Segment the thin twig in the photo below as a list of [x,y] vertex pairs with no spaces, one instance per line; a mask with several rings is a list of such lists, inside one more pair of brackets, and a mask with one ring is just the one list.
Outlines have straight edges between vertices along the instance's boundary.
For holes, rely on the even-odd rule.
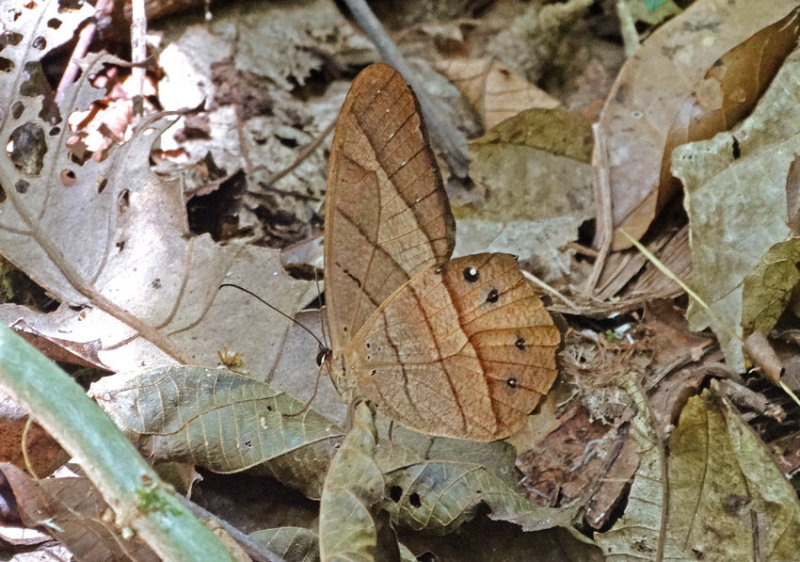
[[271,187],[278,181],[290,173],[295,169],[307,158],[312,154],[334,129],[337,120],[334,120],[312,141],[302,148],[294,162],[287,167],[269,177],[259,184],[265,187]]
[[418,100],[426,123],[433,139],[449,167],[452,174],[459,178],[467,177],[469,161],[466,148],[466,140],[464,134],[442,117],[443,113],[438,107],[438,102],[427,94],[423,84],[413,71],[375,15],[364,0],[344,0],[357,22],[376,47],[382,58],[399,72],[414,91]]
[[596,212],[596,225],[598,254],[591,273],[583,290],[583,296],[587,298],[591,297],[604,267],[606,259],[611,247],[613,228],[612,208],[608,170],[607,146],[605,136],[598,122],[592,126],[594,144],[593,161],[592,165]]
[[81,60],[85,56],[92,41],[97,28],[97,21],[110,14],[113,4],[113,0],[98,0],[95,9],[95,13],[94,20],[89,22],[81,31],[79,35],[78,40],[70,56],[70,59],[67,65],[57,88],[55,96],[55,102],[59,107],[63,100],[66,90],[76,79],[80,71],[80,67],[77,61]]
[[132,69],[133,91],[135,96],[142,96],[144,91],[145,69],[142,65],[147,57],[146,42],[147,24],[145,0],[131,0],[132,15],[131,28],[131,59],[134,64]]
[[538,286],[549,292],[558,298],[577,313],[581,311],[580,307],[559,291],[528,271],[521,270],[524,277]]

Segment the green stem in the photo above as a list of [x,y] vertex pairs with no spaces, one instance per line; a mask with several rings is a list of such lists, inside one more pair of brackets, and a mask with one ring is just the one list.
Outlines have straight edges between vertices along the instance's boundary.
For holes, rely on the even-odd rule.
[[171,561],[234,560],[233,556],[207,527],[195,517],[178,500],[103,411],[85,394],[84,390],[65,373],[6,326],[0,326],[0,384],[27,407],[32,417],[62,445],[80,465],[115,513],[117,526],[135,531],[162,559]]

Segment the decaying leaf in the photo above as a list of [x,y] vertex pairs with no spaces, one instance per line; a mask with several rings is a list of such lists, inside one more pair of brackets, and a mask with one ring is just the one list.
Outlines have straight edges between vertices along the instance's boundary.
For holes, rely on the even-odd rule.
[[792,486],[774,463],[764,445],[734,407],[725,399],[707,391],[702,395],[691,398],[682,412],[680,422],[670,441],[669,474],[670,500],[668,532],[675,543],[683,545],[686,550],[710,560],[750,559],[755,556],[767,560],[788,560],[793,558],[800,547],[800,504]]
[[625,560],[650,559],[698,559],[729,560],[750,559],[754,556],[772,560],[791,559],[799,543],[797,528],[800,523],[800,504],[792,487],[774,463],[761,442],[730,403],[715,392],[705,391],[703,395],[690,398],[670,439],[668,458],[658,435],[643,391],[629,379],[622,384],[636,404],[639,411],[633,421],[631,434],[639,446],[640,465],[631,487],[625,512],[610,530],[594,537],[609,558]]
[[763,333],[769,333],[788,304],[794,288],[800,280],[800,273],[797,266],[800,261],[800,238],[793,237],[785,241],[776,243],[762,255],[757,264],[746,276],[743,282],[741,323],[745,337],[757,330]]
[[320,507],[319,542],[320,557],[324,562],[336,560],[399,560],[398,545],[382,509],[384,482],[383,475],[374,458],[377,435],[370,406],[365,402],[356,403],[353,415],[353,427],[349,430],[332,462],[330,470],[325,480]]
[[319,497],[325,472],[341,439],[341,432],[325,418],[303,404],[250,377],[224,370],[193,367],[165,367],[139,373],[120,374],[105,378],[92,385],[90,393],[121,429],[151,462],[189,461],[216,472],[226,473],[237,472],[263,464],[261,470],[301,490],[310,497]]
[[521,260],[532,259],[539,267],[537,273],[546,279],[559,278],[570,270],[570,252],[563,249],[566,243],[576,239],[578,226],[593,215],[588,158],[591,138],[589,125],[580,117],[562,108],[552,110],[534,109],[526,111],[505,121],[471,144],[470,175],[478,186],[469,203],[453,201],[453,211],[458,221],[456,255],[462,255],[481,251],[508,252],[518,255]]
[[687,556],[680,545],[665,542],[665,533],[668,523],[668,498],[667,469],[664,446],[655,430],[654,420],[645,393],[632,377],[623,378],[620,385],[634,401],[637,411],[631,422],[630,436],[635,441],[640,460],[639,467],[630,488],[625,512],[609,530],[595,535],[595,541],[609,558],[622,560],[675,558],[680,559]]
[[[63,342],[75,354],[95,365],[111,369],[126,369],[132,364],[164,363],[179,357],[207,364],[216,364],[216,351],[224,345],[236,349],[235,339],[258,324],[234,313],[243,311],[260,316],[248,296],[231,291],[215,299],[219,285],[227,274],[239,277],[240,284],[254,290],[266,279],[281,280],[281,299],[297,300],[279,305],[283,310],[296,311],[307,299],[308,283],[291,281],[281,271],[277,257],[270,267],[266,252],[237,244],[217,245],[207,236],[190,237],[180,181],[159,179],[147,168],[151,147],[171,118],[158,116],[139,125],[131,140],[112,148],[104,161],[87,160],[82,166],[66,146],[71,131],[64,121],[42,111],[48,104],[38,90],[27,93],[24,70],[43,54],[28,41],[5,45],[2,56],[13,62],[0,88],[6,99],[20,98],[1,117],[0,136],[13,142],[0,162],[0,183],[5,189],[0,226],[0,252],[64,304],[56,312],[44,315],[11,304],[0,307],[1,319],[21,331]],[[55,0],[40,8],[44,16],[23,8],[20,17],[8,23],[7,33],[32,38],[39,35],[55,47],[69,26],[60,24],[60,38],[55,35],[53,21],[74,17],[60,13]],[[103,93],[91,86],[88,77],[108,64],[123,63],[102,53],[84,59],[81,78],[65,91],[62,112],[85,108]],[[257,352],[247,360],[266,374],[277,359],[288,322],[261,322],[267,344],[253,342]],[[20,159],[29,152],[35,158]],[[229,329],[234,320],[239,330]]]
[[237,45],[235,57],[236,67],[240,70],[260,74],[267,77],[287,90],[294,90],[295,83],[302,86],[313,71],[320,70],[325,62],[325,57],[351,50],[372,51],[371,46],[342,15],[335,5],[323,0],[304,0],[287,5],[271,3],[238,18]]
[[457,86],[479,114],[485,130],[491,129],[503,121],[525,110],[537,108],[546,109],[553,109],[561,105],[559,101],[529,82],[523,77],[496,60],[488,59],[455,59],[437,62],[433,67],[444,74]]
[[125,560],[158,561],[159,557],[146,545],[135,538],[124,539],[112,520],[106,520],[103,515],[109,508],[100,494],[86,477],[64,477],[37,481],[30,478],[19,468],[3,463],[0,469],[12,488],[23,520],[29,527],[41,526],[68,548],[77,560],[90,561],[121,561]]
[[786,177],[796,154],[800,152],[800,114],[797,101],[800,97],[797,79],[800,68],[800,50],[790,55],[751,115],[731,131],[719,134],[712,139],[680,146],[673,153],[673,173],[682,180],[685,191],[685,205],[689,218],[693,267],[692,286],[711,308],[717,319],[691,301],[687,313],[692,329],[698,330],[710,325],[719,339],[727,361],[735,370],[744,370],[744,361],[741,346],[742,298],[743,281],[771,246],[790,237],[792,232],[787,225]]
[[[4,392],[0,392],[0,461],[12,464],[20,468],[26,467],[23,451],[25,447],[33,472],[40,477],[44,477],[50,474],[69,460],[69,456],[54,439],[37,424],[30,421],[27,411],[21,404],[12,397]],[[29,423],[30,425],[26,435],[26,427]]]
[[[656,213],[660,198],[658,187],[668,133],[673,126],[689,94],[698,90],[706,73],[720,57],[760,30],[785,17],[798,3],[793,0],[778,0],[766,3],[740,0],[699,0],[685,11],[661,27],[634,54],[623,67],[602,111],[600,122],[607,143],[614,229],[623,228],[637,239],[645,233]],[[738,89],[739,79],[726,93],[737,106],[747,99],[751,106],[757,100]],[[759,75],[752,70],[761,68],[761,52],[756,49],[748,55],[747,71],[749,76]],[[713,108],[723,105],[718,82],[710,89],[718,91],[716,101],[703,98],[703,104]],[[613,248],[622,249],[631,245],[617,230],[614,236]],[[769,79],[762,75],[757,84],[769,83]]]

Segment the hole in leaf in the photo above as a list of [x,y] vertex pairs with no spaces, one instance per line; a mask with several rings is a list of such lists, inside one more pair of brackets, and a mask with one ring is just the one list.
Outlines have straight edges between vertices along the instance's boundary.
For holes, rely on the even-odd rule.
[[32,43],[33,48],[37,49],[38,50],[43,50],[46,48],[47,44],[45,37],[37,36]]
[[417,508],[421,507],[421,499],[418,493],[415,492],[409,495],[409,502],[412,506],[413,507]]
[[281,144],[289,148],[295,148],[299,145],[296,139],[281,137],[282,136],[277,136],[278,139]]
[[34,123],[28,122],[16,128],[10,135],[6,150],[9,157],[17,169],[27,175],[35,176],[39,174],[43,165],[44,156],[47,151],[44,132],[40,126]]
[[15,188],[17,192],[22,194],[26,193],[29,187],[29,182],[23,179],[19,179],[15,184]]
[[63,169],[60,174],[60,178],[62,183],[65,187],[69,187],[73,186],[76,182],[76,176],[74,171],[67,169]]
[[62,21],[57,18],[52,18],[47,22],[47,26],[53,29],[59,29],[59,26],[60,28]]
[[390,497],[395,503],[399,502],[402,496],[403,490],[400,486],[395,485],[390,488]]
[[120,193],[118,197],[118,210],[121,215],[126,212],[130,205],[130,193],[128,189],[123,189]]
[[10,45],[15,46],[19,44],[23,37],[22,34],[12,31],[4,31],[0,36],[0,51],[6,47],[4,46]]
[[15,119],[19,119],[19,118],[22,114],[25,108],[24,104],[18,101],[13,104],[11,109],[12,111],[12,115]]

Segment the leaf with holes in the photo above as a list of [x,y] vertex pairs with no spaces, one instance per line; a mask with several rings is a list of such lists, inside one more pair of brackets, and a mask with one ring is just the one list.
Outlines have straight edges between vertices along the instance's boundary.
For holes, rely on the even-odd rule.
[[526,531],[542,530],[558,526],[568,527],[575,512],[575,507],[557,508],[542,507],[529,502],[491,471],[478,464],[462,461],[424,461],[388,472],[386,476],[387,490],[386,509],[391,513],[393,521],[398,525],[415,530],[424,530],[439,533],[451,532],[474,517],[479,506],[483,504],[489,508],[491,519],[506,521],[519,525]]
[[[90,85],[90,78],[109,64],[126,64],[105,54],[90,55],[81,61],[82,77],[65,90],[60,116],[41,81],[32,83],[42,55],[41,45],[52,47],[64,42],[80,20],[70,11],[59,12],[58,2],[52,1],[3,12],[3,50],[5,78],[0,84],[1,99],[15,100],[0,112],[0,136],[7,151],[0,158],[0,252],[63,304],[54,314],[42,314],[11,305],[0,306],[0,318],[21,332],[45,337],[92,364],[114,370],[178,360],[216,364],[215,353],[223,344],[234,347],[237,333],[242,335],[258,322],[243,320],[250,314],[261,319],[263,312],[253,308],[251,298],[230,291],[216,300],[219,285],[229,274],[251,289],[281,295],[279,307],[292,313],[306,298],[310,283],[291,281],[281,270],[275,252],[233,244],[221,247],[208,236],[190,236],[180,181],[156,177],[147,166],[152,146],[171,121],[169,116],[151,116],[138,125],[129,141],[112,147],[104,161],[80,158],[66,146],[71,134],[64,117],[76,109],[85,109],[103,93]],[[279,358],[288,323],[280,320],[263,324],[267,343],[248,359],[248,367],[269,369]],[[273,290],[258,289],[259,280]]]

